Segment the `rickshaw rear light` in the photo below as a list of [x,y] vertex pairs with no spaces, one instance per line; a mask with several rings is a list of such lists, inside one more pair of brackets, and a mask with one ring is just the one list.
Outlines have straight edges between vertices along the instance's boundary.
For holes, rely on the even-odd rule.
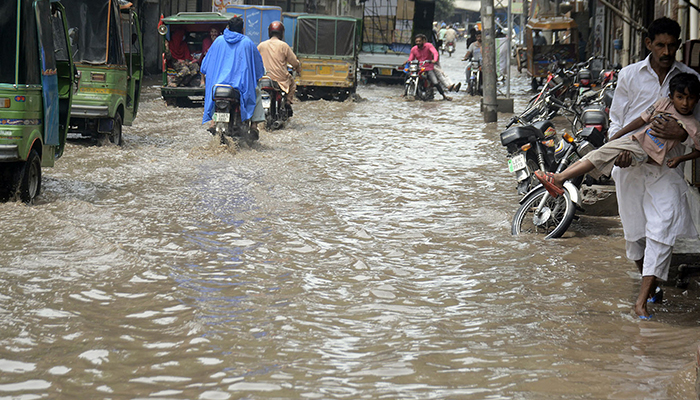
[[106,74],[104,73],[91,73],[91,79],[92,81],[105,82],[106,80]]
[[528,143],[529,144],[526,144],[522,146],[521,145],[521,149],[523,152],[527,152],[532,146],[532,145]]
[[0,108],[9,108],[10,106],[10,99],[8,98],[0,98]]

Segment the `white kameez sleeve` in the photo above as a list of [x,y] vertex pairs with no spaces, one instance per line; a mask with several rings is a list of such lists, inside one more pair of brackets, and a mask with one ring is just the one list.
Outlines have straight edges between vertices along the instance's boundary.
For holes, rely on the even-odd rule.
[[618,77],[618,82],[615,91],[612,104],[610,110],[610,126],[608,132],[608,137],[612,137],[614,135],[624,126],[625,116],[629,107],[628,89],[630,82],[628,76],[631,69],[622,69]]

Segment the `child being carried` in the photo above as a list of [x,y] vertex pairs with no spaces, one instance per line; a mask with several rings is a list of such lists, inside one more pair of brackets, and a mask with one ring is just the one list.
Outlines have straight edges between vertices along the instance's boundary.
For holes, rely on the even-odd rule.
[[[535,171],[535,176],[554,198],[564,193],[563,182],[588,173],[596,179],[602,175],[609,176],[616,159],[621,152],[628,151],[632,156],[631,168],[647,162],[659,165],[665,164],[670,168],[676,168],[681,162],[700,157],[700,123],[694,118],[693,113],[700,97],[700,81],[696,75],[688,73],[679,73],[669,81],[669,96],[659,99],[640,116],[621,129],[603,146],[589,153],[560,173]],[[680,142],[676,140],[663,139],[653,135],[651,123],[655,118],[674,119],[684,128],[694,145],[693,152],[666,160],[667,153]],[[629,136],[622,136],[645,126],[647,128]]]

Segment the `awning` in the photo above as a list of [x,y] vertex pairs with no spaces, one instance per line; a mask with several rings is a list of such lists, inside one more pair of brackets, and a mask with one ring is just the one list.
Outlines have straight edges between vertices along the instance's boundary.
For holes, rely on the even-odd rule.
[[454,8],[458,10],[464,10],[468,11],[481,12],[481,0],[454,0]]
[[561,16],[557,17],[543,17],[541,16],[537,18],[532,18],[528,21],[526,26],[531,29],[548,30],[566,30],[578,27],[573,19],[566,17]]

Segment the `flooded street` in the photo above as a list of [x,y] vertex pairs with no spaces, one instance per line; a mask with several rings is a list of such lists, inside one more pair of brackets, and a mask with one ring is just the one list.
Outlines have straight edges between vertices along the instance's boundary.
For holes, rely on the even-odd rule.
[[[544,241],[540,237],[510,236],[510,222],[520,200],[498,136],[510,115],[499,115],[499,124],[484,124],[477,97],[454,93],[454,101],[406,102],[399,85],[360,85],[361,102],[297,102],[290,125],[282,131],[262,132],[259,144],[236,151],[220,146],[201,125],[202,108],[166,108],[155,85],[146,89],[135,125],[124,129],[124,148],[72,141],[54,168],[44,169],[43,194],[31,208],[18,203],[0,204],[0,399],[564,399],[686,399],[694,396],[694,359],[700,333],[699,293],[668,286],[664,305],[652,306],[653,322],[640,322],[631,315],[641,279],[625,256],[622,230],[617,217],[583,217],[573,223],[566,238]],[[463,41],[454,57],[442,61],[453,80],[463,80]],[[524,107],[529,80],[515,75],[513,90],[516,112]]]

